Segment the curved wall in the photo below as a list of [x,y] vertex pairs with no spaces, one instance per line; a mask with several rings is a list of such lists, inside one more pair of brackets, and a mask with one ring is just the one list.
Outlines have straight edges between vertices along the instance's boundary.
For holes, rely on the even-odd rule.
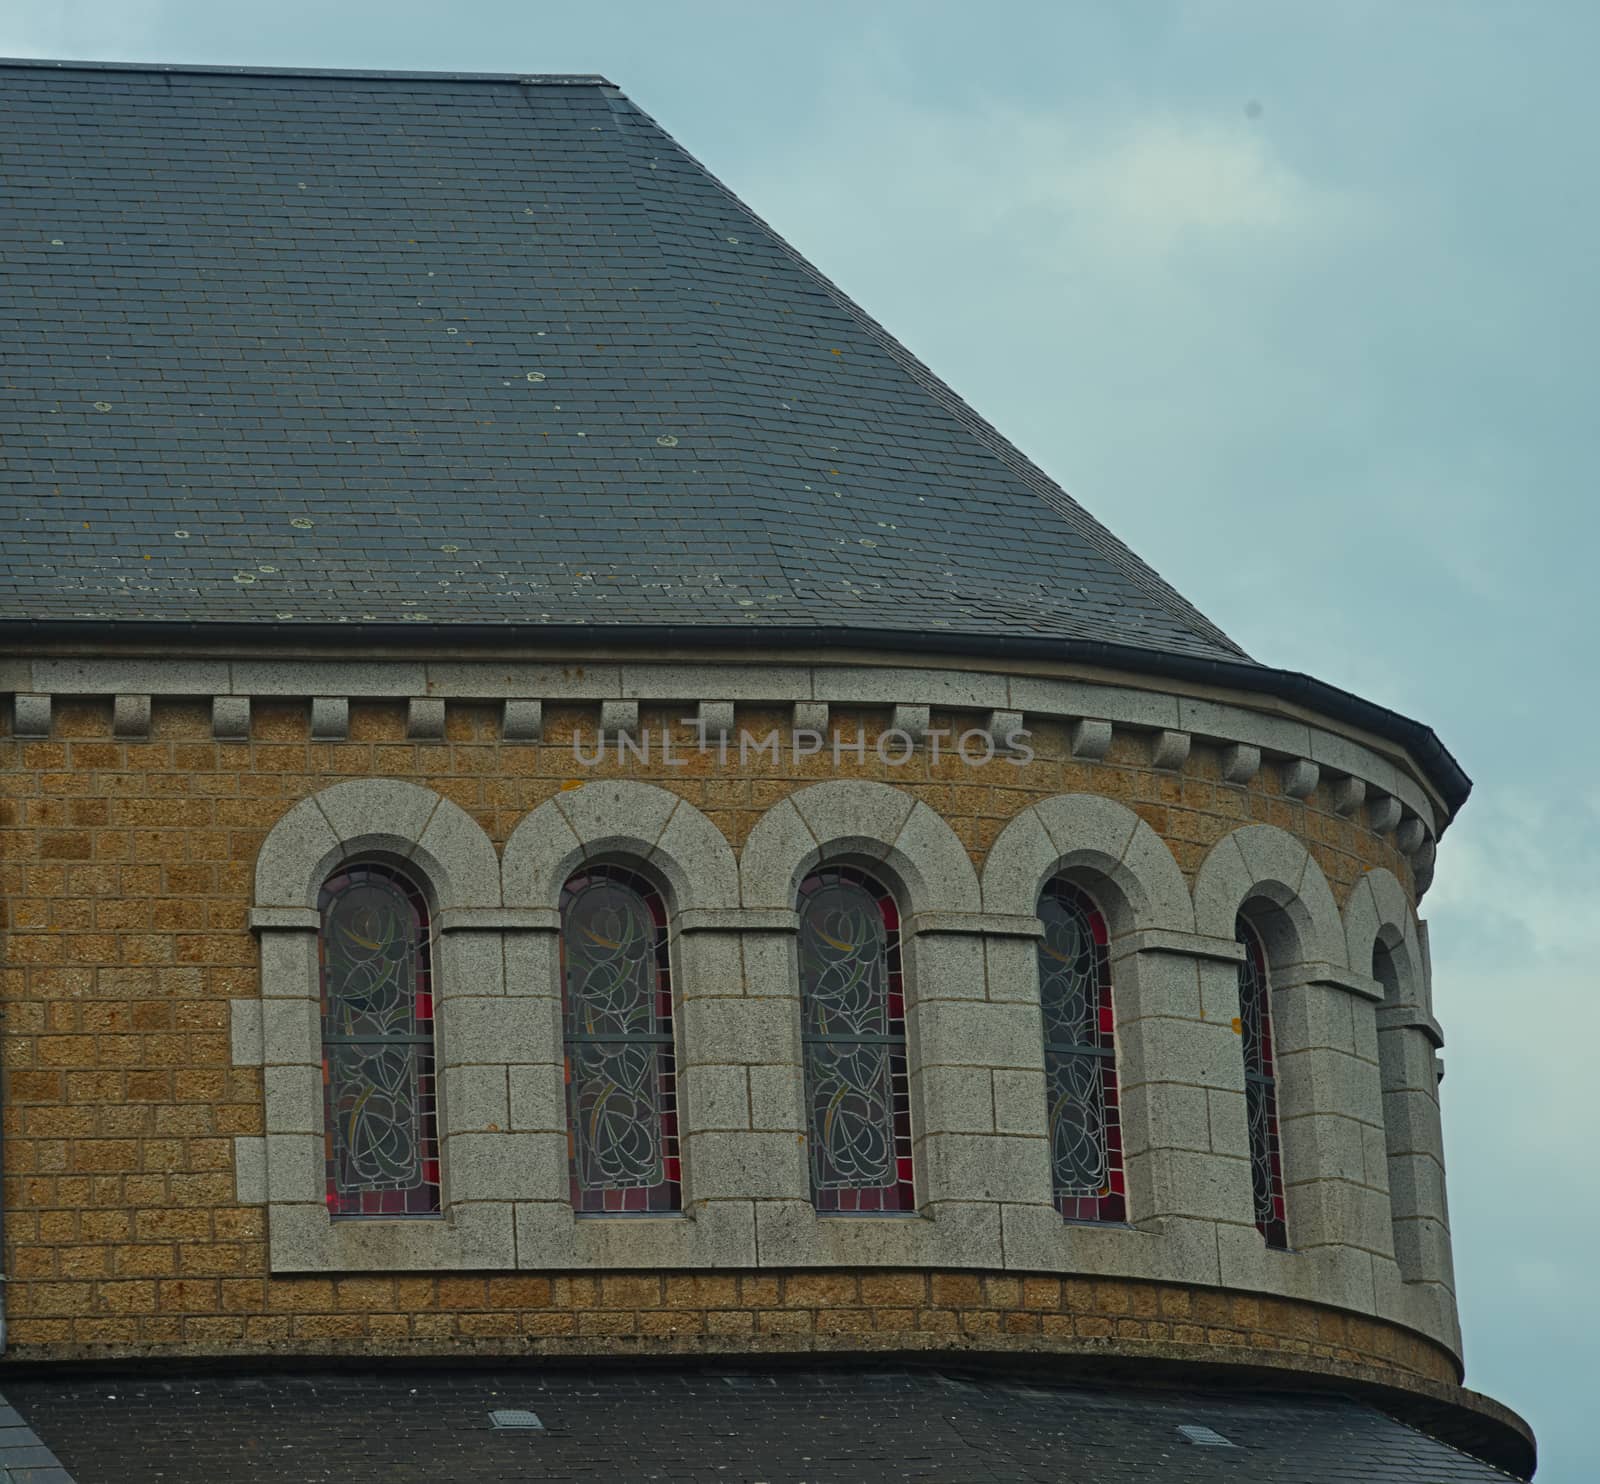
[[[1174,1344],[1377,1367],[1446,1381],[1458,1373],[1426,954],[1412,899],[1438,817],[1419,780],[1367,742],[1211,699],[1031,678],[1077,699],[1078,714],[1018,707],[1016,676],[862,670],[859,699],[703,701],[679,667],[659,666],[617,700],[482,695],[273,697],[251,682],[239,738],[239,694],[186,696],[143,676],[154,703],[128,705],[55,685],[44,737],[9,740],[10,774],[32,780],[10,819],[10,918],[12,1335],[21,1354],[546,1344],[570,1349],[888,1344],[1050,1347]],[[320,1108],[313,989],[315,888],[332,859],[372,851],[407,858],[430,885],[439,921],[448,1219],[441,1223],[331,1224],[320,1204]],[[573,1220],[567,1201],[555,981],[555,894],[574,863],[642,858],[666,887],[674,915],[688,1216],[654,1221]],[[817,1218],[806,1195],[793,954],[794,883],[828,859],[871,863],[898,892],[906,919],[919,1217],[880,1221]],[[1128,1160],[1128,1226],[1064,1225],[1050,1204],[1032,915],[1041,882],[1060,870],[1095,894],[1109,919]],[[1243,907],[1261,925],[1272,959],[1292,1252],[1267,1252],[1251,1221],[1232,917]],[[931,754],[937,731],[1007,734],[1024,724],[1035,756],[1025,765]],[[717,738],[771,731],[780,751],[718,757]],[[880,760],[876,740],[893,727],[911,738],[904,761]],[[375,663],[360,676],[366,692],[409,682]],[[640,756],[639,741],[667,730],[677,751]],[[795,730],[819,731],[824,750],[795,757]],[[756,684],[726,668],[721,695]],[[796,678],[765,671],[767,693]]]

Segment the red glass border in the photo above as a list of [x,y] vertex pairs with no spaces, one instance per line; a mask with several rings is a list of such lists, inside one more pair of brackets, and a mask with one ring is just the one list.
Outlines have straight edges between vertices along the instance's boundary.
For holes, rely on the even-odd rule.
[[[803,911],[805,897],[836,881],[856,885],[873,897],[885,931],[884,964],[887,993],[886,1033],[890,1041],[889,1066],[892,1128],[890,1132],[896,1178],[885,1184],[844,1188],[812,1189],[813,1206],[821,1214],[893,1214],[916,1210],[905,1017],[906,999],[898,905],[892,893],[870,874],[850,866],[829,866],[811,872],[800,884],[797,906]],[[807,1129],[807,1140],[815,1138],[815,1130]],[[801,982],[802,1002],[807,989]]]
[[[321,1058],[324,1116],[325,1202],[333,1219],[429,1217],[442,1214],[441,1166],[437,1122],[437,1091],[431,927],[427,901],[414,881],[402,871],[381,862],[348,862],[327,878],[319,894],[318,909],[323,921],[318,934],[319,993],[323,1042]],[[414,1034],[428,1036],[426,1044],[415,1044],[412,1065],[416,1083],[420,1181],[407,1189],[350,1186],[342,1181],[328,1047],[333,1004],[328,972],[327,931],[329,916],[340,894],[370,879],[386,881],[400,892],[411,911],[410,931],[415,972],[412,1019]]]
[[[1269,1248],[1287,1249],[1286,1198],[1276,1092],[1276,1078],[1271,1016],[1270,978],[1264,944],[1255,926],[1241,914],[1236,921],[1236,940],[1246,949],[1247,959],[1239,968],[1241,1048],[1247,1077],[1254,1077],[1264,1107],[1259,1131],[1252,1121],[1250,1129],[1252,1172],[1259,1163],[1269,1171],[1266,1208],[1256,1199],[1255,1223]],[[1251,1045],[1252,1018],[1245,997],[1256,996],[1257,1013],[1253,1019],[1259,1027],[1259,1043]]]
[[1046,884],[1042,895],[1054,895],[1083,914],[1089,924],[1094,947],[1097,1011],[1096,1048],[1110,1054],[1099,1057],[1103,1105],[1107,1184],[1095,1195],[1080,1195],[1054,1190],[1054,1200],[1058,1211],[1068,1222],[1119,1223],[1127,1220],[1127,1201],[1120,1110],[1120,1093],[1116,1063],[1115,1021],[1109,960],[1109,930],[1103,913],[1089,894],[1069,881],[1057,878]]
[[[569,1194],[575,1214],[587,1216],[667,1214],[681,1210],[682,1170],[677,1109],[673,997],[668,932],[668,915],[663,895],[648,878],[621,865],[597,864],[573,875],[565,884],[561,897],[560,970],[563,1034],[563,1083],[568,1105]],[[655,1001],[653,1020],[656,1035],[667,1036],[666,1042],[657,1042],[657,1104],[660,1121],[661,1179],[650,1186],[590,1187],[580,1181],[571,1104],[572,1063],[567,982],[567,912],[572,899],[587,886],[603,880],[635,893],[644,903],[654,927]]]

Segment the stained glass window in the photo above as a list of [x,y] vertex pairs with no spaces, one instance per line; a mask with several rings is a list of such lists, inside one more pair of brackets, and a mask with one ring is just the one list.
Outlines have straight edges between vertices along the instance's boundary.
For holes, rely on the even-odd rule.
[[1236,939],[1247,953],[1238,970],[1241,1030],[1255,1222],[1270,1247],[1287,1248],[1286,1207],[1276,1095],[1276,1083],[1267,962],[1261,937],[1242,914],[1236,921]]
[[594,866],[569,880],[562,894],[562,974],[571,1189],[574,1210],[581,1214],[643,1214],[680,1210],[681,1170],[678,1146],[672,996],[665,903],[647,879],[618,866]]
[[1055,1204],[1067,1220],[1109,1222],[1125,1220],[1126,1205],[1107,928],[1104,916],[1085,893],[1064,880],[1048,883],[1037,906],[1045,931],[1037,950],[1043,1021],[1047,1104]]
[[830,1214],[900,1212],[914,1209],[904,998],[898,910],[892,895],[871,877],[850,867],[812,872],[799,888],[799,967],[812,1194],[817,1211]]
[[414,884],[399,872],[377,864],[352,864],[330,877],[320,894],[321,930],[319,942],[325,1113],[326,1202],[334,1218],[433,1216],[441,1211],[429,918],[426,903]]

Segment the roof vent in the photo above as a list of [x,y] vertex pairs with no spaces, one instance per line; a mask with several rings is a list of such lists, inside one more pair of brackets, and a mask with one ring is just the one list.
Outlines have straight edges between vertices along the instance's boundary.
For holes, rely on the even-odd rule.
[[503,1409],[491,1411],[488,1415],[493,1428],[500,1429],[544,1430],[544,1425],[536,1413],[530,1410]]
[[1189,1443],[1200,1446],[1217,1447],[1232,1447],[1237,1446],[1228,1439],[1209,1427],[1195,1424],[1179,1424],[1176,1431]]

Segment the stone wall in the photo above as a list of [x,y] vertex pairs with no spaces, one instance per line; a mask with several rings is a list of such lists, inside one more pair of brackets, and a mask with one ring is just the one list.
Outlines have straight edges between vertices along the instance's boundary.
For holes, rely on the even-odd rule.
[[[233,1064],[229,1004],[259,995],[258,948],[248,928],[256,856],[268,832],[297,801],[353,777],[412,780],[459,804],[499,847],[538,804],[598,777],[645,779],[690,801],[740,850],[773,804],[824,778],[871,777],[917,797],[949,825],[979,869],[1005,826],[1027,807],[1064,793],[1121,800],[1164,840],[1192,887],[1213,845],[1245,823],[1270,823],[1304,842],[1342,907],[1368,873],[1381,868],[1413,891],[1410,860],[1360,804],[1352,811],[1331,778],[1297,798],[1270,758],[1236,784],[1225,748],[1197,744],[1164,769],[1161,736],[1119,730],[1099,759],[1076,757],[1069,723],[1031,719],[1034,762],[930,763],[924,748],[899,768],[877,761],[870,743],[894,719],[889,707],[834,707],[830,727],[845,739],[866,735],[868,758],[730,761],[695,752],[679,706],[643,707],[642,730],[673,729],[682,763],[579,765],[572,738],[595,736],[599,706],[546,705],[539,740],[504,740],[502,707],[456,701],[443,708],[438,738],[421,738],[404,700],[349,701],[345,738],[317,740],[305,700],[255,700],[246,741],[217,740],[210,699],[157,697],[143,736],[118,736],[111,700],[56,700],[48,738],[0,737],[0,897],[4,903],[5,1209],[11,1345],[16,1356],[278,1348],[428,1349],[462,1341],[608,1348],[703,1343],[786,1348],[872,1333],[874,1344],[984,1343],[1193,1343],[1298,1353],[1441,1375],[1454,1367],[1446,1348],[1306,1302],[1126,1281],[890,1272],[323,1277],[270,1274],[264,1205],[239,1203],[234,1141],[265,1133],[261,1069]],[[751,733],[790,731],[791,709],[740,705],[736,722]],[[971,725],[933,712],[931,725]]]

